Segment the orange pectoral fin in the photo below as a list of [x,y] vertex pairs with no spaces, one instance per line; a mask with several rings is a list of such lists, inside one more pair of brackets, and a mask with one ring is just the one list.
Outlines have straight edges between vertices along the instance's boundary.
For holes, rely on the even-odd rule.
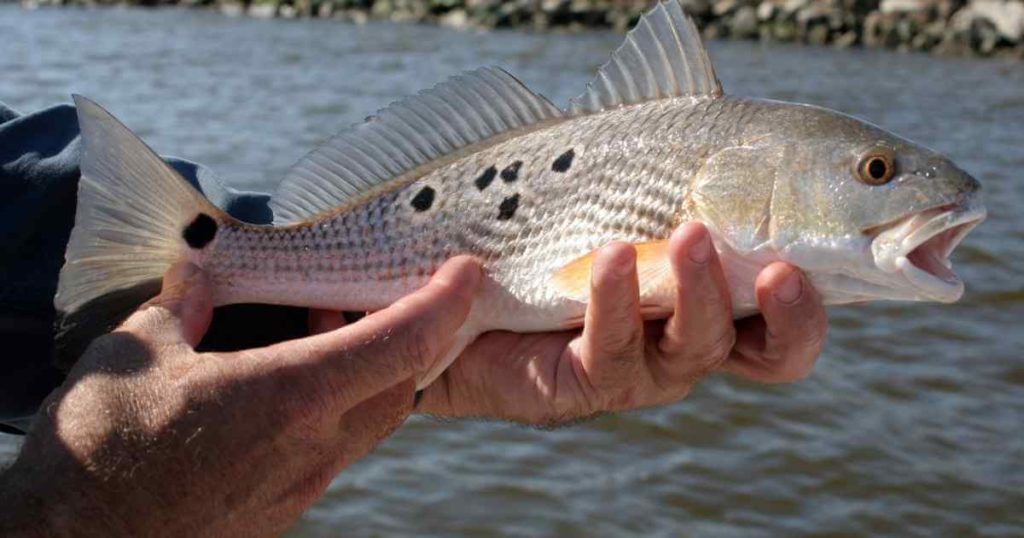
[[[665,281],[665,277],[671,278],[671,266],[669,262],[667,239],[633,244],[637,254],[637,267],[641,297],[647,296]],[[590,293],[590,285],[592,269],[597,250],[588,253],[570,262],[554,273],[552,282],[558,292],[571,299],[587,303]]]

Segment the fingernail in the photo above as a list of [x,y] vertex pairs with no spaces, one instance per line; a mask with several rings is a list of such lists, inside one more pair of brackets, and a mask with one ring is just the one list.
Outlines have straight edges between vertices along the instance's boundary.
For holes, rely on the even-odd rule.
[[799,299],[802,293],[802,279],[798,271],[794,270],[790,270],[789,274],[785,278],[780,286],[773,293],[774,297],[780,302],[786,305],[792,305]]
[[483,275],[481,266],[478,261],[474,259],[470,259],[466,264],[469,265],[470,269],[466,271],[464,284],[468,287],[475,288],[479,283]]
[[688,256],[692,262],[701,265],[705,264],[710,260],[712,247],[709,235],[706,231],[701,231],[702,236],[701,239],[691,246],[688,252]]
[[458,288],[472,288],[477,285],[482,276],[482,271],[478,262],[470,257],[459,257],[458,261],[453,262],[449,261],[446,268],[448,273],[440,278],[447,279]]
[[632,252],[623,255],[623,259],[619,261],[619,263],[614,264],[612,268],[616,276],[620,278],[626,278],[630,276],[634,270],[637,262],[636,257],[636,252],[635,247],[631,246],[628,249]]

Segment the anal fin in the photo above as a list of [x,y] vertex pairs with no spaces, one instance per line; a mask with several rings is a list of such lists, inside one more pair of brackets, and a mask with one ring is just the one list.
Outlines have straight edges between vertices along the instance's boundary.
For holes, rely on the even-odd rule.
[[[666,282],[671,282],[673,277],[668,252],[668,239],[647,242],[635,243],[637,268],[641,299],[650,298],[663,288]],[[592,269],[598,251],[594,250],[566,264],[553,275],[552,282],[558,292],[571,299],[583,302],[589,301]]]

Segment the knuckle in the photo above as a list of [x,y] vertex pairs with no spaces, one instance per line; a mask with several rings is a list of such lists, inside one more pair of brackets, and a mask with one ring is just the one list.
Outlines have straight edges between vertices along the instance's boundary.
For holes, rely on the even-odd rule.
[[432,295],[432,298],[453,297],[459,296],[461,291],[460,287],[450,278],[446,278],[435,278],[431,280],[426,289],[426,291]]
[[765,358],[775,365],[771,370],[768,381],[774,383],[786,383],[798,381],[805,379],[810,376],[813,370],[814,362],[813,355],[809,357],[798,355],[787,355],[789,356],[775,354],[771,355],[766,354]]
[[641,330],[633,329],[623,332],[606,335],[602,340],[602,346],[607,354],[616,357],[624,358],[631,357],[643,348],[643,334]]
[[801,332],[793,341],[791,348],[795,350],[801,355],[810,357],[810,361],[819,354],[825,343],[827,327],[819,323],[815,323],[806,330]]
[[303,432],[299,437],[315,437],[317,432],[323,427],[324,418],[334,416],[339,385],[343,385],[343,381],[337,379],[336,375],[324,376],[298,372],[283,372],[272,377],[268,393],[279,395],[269,401],[282,401],[281,414],[277,415],[276,411],[271,410],[291,432]]
[[692,358],[694,361],[708,368],[714,368],[727,358],[735,344],[736,338],[736,332],[734,326],[730,323],[724,325],[716,332],[711,334],[695,347],[691,348]]
[[390,330],[379,337],[390,344],[391,352],[395,359],[416,370],[425,368],[432,363],[439,351],[439,336],[428,323],[417,322],[404,327]]

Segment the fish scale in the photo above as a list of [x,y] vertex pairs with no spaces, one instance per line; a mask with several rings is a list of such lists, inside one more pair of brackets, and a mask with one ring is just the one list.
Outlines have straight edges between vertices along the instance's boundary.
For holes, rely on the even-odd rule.
[[[711,108],[726,108],[717,101],[682,98],[679,103],[652,102],[610,112],[603,117],[581,117],[543,131],[524,134],[425,174],[393,193],[368,200],[345,212],[283,230],[229,223],[195,262],[207,269],[218,290],[217,303],[254,302],[293,304],[300,293],[302,303],[315,307],[378,310],[420,286],[448,258],[465,253],[480,259],[494,284],[494,296],[482,299],[504,305],[486,310],[491,319],[479,319],[480,325],[516,329],[580,316],[582,305],[551,292],[550,275],[563,265],[612,240],[642,242],[666,237],[682,218],[681,196],[696,164],[694,146],[729,142],[688,137],[685,152],[668,133],[676,130],[701,132],[704,127],[677,123],[677,117],[707,119]],[[501,202],[517,194],[522,199],[512,219],[498,219]],[[430,208],[417,209],[413,202],[426,187],[435,191]],[[553,171],[553,163],[570,148],[576,154],[566,171]],[[474,181],[492,167],[499,171],[497,179],[481,190]],[[630,133],[630,147],[644,146],[644,151],[628,155],[619,150],[623,131]],[[248,244],[264,243],[267,248],[254,255]],[[508,172],[514,163],[521,163],[513,180]],[[268,286],[268,274],[278,286]],[[312,230],[323,230],[323,237],[317,237]]]
[[589,300],[589,281],[597,248],[614,240],[635,244],[642,316],[661,317],[671,314],[676,287],[667,247],[673,228],[692,219],[704,222],[715,240],[737,318],[757,311],[754,281],[766,265],[781,260],[800,266],[828,305],[887,298],[952,302],[963,293],[963,285],[947,267],[949,253],[984,216],[976,181],[942,156],[863,121],[823,108],[724,95],[692,20],[671,0],[648,12],[581,95],[561,110],[500,68],[483,68],[465,73],[387,107],[307,154],[288,172],[271,201],[274,226],[256,226],[234,220],[197,193],[124,126],[92,101],[76,97],[84,147],[78,209],[55,302],[61,317],[58,345],[71,360],[89,339],[109,329],[153,293],[153,284],[174,261],[186,257],[210,275],[215,304],[264,303],[348,310],[378,310],[422,286],[445,260],[464,253],[480,259],[486,275],[449,353],[417,381],[420,388],[431,382],[471,341],[486,330],[547,331],[580,326]]

